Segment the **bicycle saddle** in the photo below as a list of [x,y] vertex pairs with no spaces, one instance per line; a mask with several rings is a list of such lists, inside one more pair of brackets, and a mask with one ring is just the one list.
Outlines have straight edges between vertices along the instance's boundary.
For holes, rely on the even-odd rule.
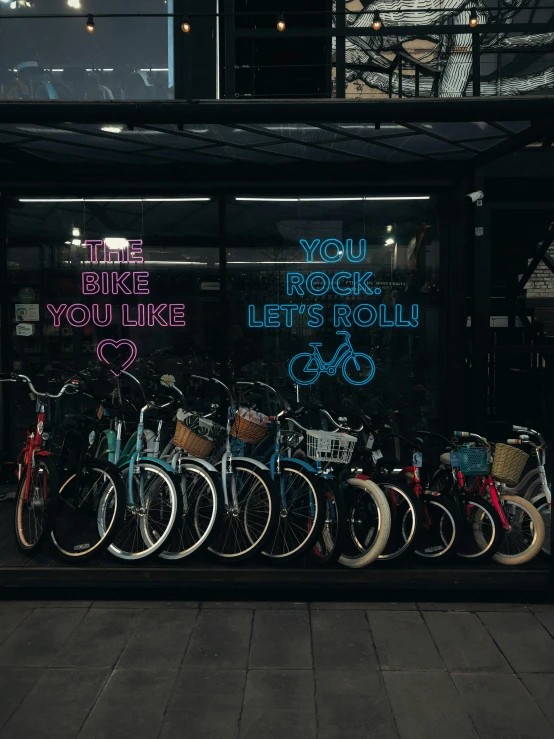
[[313,342],[309,343],[309,346],[314,347],[318,347],[322,346],[322,343],[320,342]]
[[446,466],[450,466],[451,464],[451,456],[450,452],[446,452],[440,455],[440,462]]

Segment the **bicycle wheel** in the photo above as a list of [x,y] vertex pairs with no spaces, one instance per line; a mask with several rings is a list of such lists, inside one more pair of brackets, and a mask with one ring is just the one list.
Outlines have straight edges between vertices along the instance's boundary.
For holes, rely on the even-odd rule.
[[346,534],[346,511],[342,493],[338,487],[333,485],[327,479],[324,483],[324,494],[325,518],[322,530],[311,551],[312,560],[319,565],[327,565],[337,561],[342,553]]
[[22,476],[17,488],[15,499],[15,534],[18,547],[21,551],[29,555],[35,554],[41,547],[45,539],[50,535],[54,522],[58,497],[58,475],[56,466],[52,458],[48,456],[36,456],[35,466],[31,469],[27,500],[25,497],[25,481],[26,467],[22,467]]
[[305,386],[313,384],[320,377],[320,371],[317,366],[316,361],[312,353],[302,353],[297,355],[290,360],[288,368],[289,374],[293,381],[300,385]]
[[280,512],[275,530],[262,551],[263,555],[277,562],[288,561],[306,551],[313,546],[323,527],[325,512],[323,497],[323,490],[319,478],[296,462],[281,462],[281,471],[274,481],[279,489],[280,503]]
[[[86,461],[78,473],[74,474],[60,487],[57,511],[51,538],[61,558],[71,562],[87,560],[95,554],[105,551],[111,543],[123,519],[125,509],[126,497],[125,487],[120,476],[118,468],[114,465],[97,459],[91,459]],[[98,527],[99,516],[103,520],[104,526]],[[104,510],[100,510],[101,504]]]
[[502,495],[500,499],[503,511],[511,527],[510,531],[503,530],[503,536],[499,547],[493,558],[497,562],[507,565],[519,565],[530,561],[541,551],[545,536],[545,528],[543,520],[539,512],[530,502],[519,496],[509,495]]
[[352,357],[348,358],[344,363],[342,367],[342,372],[345,379],[351,384],[360,386],[368,383],[373,379],[375,372],[375,365],[373,359],[364,353],[355,353]]
[[544,542],[542,548],[542,552],[550,557],[551,549],[551,508],[549,505],[547,496],[539,494],[531,499],[527,498],[535,507],[538,511],[543,521],[545,529],[545,533]]
[[182,498],[183,508],[181,516],[177,521],[164,549],[159,555],[162,559],[171,560],[177,560],[188,556],[208,545],[218,514],[218,483],[213,475],[201,465],[183,460],[180,467],[180,485],[179,490]]
[[226,472],[229,503],[225,505],[221,518],[216,524],[214,538],[209,551],[226,561],[240,561],[260,551],[272,533],[276,524],[279,511],[278,493],[268,472],[246,461],[232,461],[232,473]]
[[458,548],[457,555],[473,562],[485,561],[491,559],[498,549],[503,536],[503,531],[501,519],[494,507],[487,501],[479,497],[466,496],[463,501],[463,511],[460,542]]
[[391,513],[391,533],[385,548],[378,558],[379,562],[388,562],[407,555],[416,547],[418,535],[423,525],[424,516],[423,507],[417,495],[409,488],[402,485],[395,481],[379,480],[379,485],[387,497]]
[[391,527],[391,513],[387,499],[383,491],[371,480],[354,476],[344,481],[349,535],[346,541],[339,562],[348,568],[361,568],[375,561],[383,551],[389,538]]
[[444,496],[436,496],[425,494],[420,499],[423,506],[424,520],[415,554],[426,559],[433,559],[444,558],[452,555],[456,552],[460,539],[460,532],[462,523],[461,516],[457,507],[454,503]]
[[[154,461],[145,462],[141,460],[133,465],[133,505],[129,501],[129,494],[127,490],[127,503],[122,522],[108,551],[118,558],[129,561],[134,561],[151,556],[163,547],[169,537],[176,522],[182,515],[182,497],[178,492],[180,485],[178,477]],[[103,499],[99,508],[98,525],[101,530],[107,530],[106,512],[110,510]],[[119,469],[124,482],[128,480],[128,466]]]

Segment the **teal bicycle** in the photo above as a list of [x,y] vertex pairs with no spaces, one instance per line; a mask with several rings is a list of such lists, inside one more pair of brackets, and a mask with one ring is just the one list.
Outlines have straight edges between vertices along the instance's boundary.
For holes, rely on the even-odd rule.
[[[180,493],[180,481],[171,465],[164,461],[147,455],[144,450],[144,429],[146,412],[157,410],[162,410],[170,405],[172,401],[160,404],[153,400],[147,400],[142,386],[139,380],[127,371],[120,372],[139,386],[145,404],[140,410],[137,430],[134,436],[135,447],[131,454],[121,455],[121,443],[123,422],[121,418],[116,419],[115,426],[116,445],[115,450],[115,461],[127,487],[127,503],[122,523],[109,549],[110,553],[123,560],[132,561],[146,558],[161,550],[169,539],[176,523],[182,517],[183,499]],[[101,533],[109,524],[109,504],[99,506],[98,525]]]

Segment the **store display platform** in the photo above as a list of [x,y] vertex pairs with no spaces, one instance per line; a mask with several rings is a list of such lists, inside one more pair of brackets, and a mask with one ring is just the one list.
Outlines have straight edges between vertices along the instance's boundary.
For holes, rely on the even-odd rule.
[[205,553],[177,563],[169,563],[155,558],[140,562],[126,564],[106,553],[78,567],[59,562],[50,546],[31,559],[17,550],[13,530],[13,502],[0,502],[0,588],[118,588],[165,589],[169,588],[211,590],[230,588],[250,591],[262,589],[296,591],[366,591],[370,589],[399,596],[402,592],[485,591],[499,593],[532,593],[538,596],[546,596],[552,591],[554,583],[548,562],[541,557],[522,567],[508,567],[493,563],[472,567],[454,560],[446,563],[426,563],[413,556],[394,564],[377,564],[357,570],[347,569],[337,564],[329,567],[318,567],[306,556],[287,565],[270,565],[260,556],[244,563],[227,565]]

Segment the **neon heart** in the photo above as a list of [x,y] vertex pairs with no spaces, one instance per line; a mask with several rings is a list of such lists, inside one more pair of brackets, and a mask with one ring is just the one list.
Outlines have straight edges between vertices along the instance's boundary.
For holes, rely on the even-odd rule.
[[[121,347],[127,347],[129,350],[129,357],[121,364],[121,371],[125,370],[133,364],[137,357],[137,347],[132,341],[125,339],[118,340],[106,339],[99,342],[96,349],[99,360],[108,364],[112,364],[106,358],[104,354],[105,347],[111,347],[118,349]],[[119,376],[120,372],[115,372],[110,369],[110,370],[114,375]]]

